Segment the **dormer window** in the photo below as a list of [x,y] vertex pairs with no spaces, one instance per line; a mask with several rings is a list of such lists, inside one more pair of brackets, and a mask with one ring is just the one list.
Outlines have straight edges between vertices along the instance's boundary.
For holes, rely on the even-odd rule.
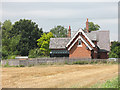
[[82,43],[81,40],[78,40],[78,47],[82,47]]

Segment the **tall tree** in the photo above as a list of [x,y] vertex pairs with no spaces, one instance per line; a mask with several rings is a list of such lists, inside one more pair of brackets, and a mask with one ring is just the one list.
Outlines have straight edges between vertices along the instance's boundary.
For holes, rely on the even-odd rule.
[[[91,32],[92,31],[96,31],[100,29],[100,26],[97,24],[92,23],[94,22],[89,22],[89,31]],[[84,29],[86,30],[86,26]]]
[[2,38],[9,39],[11,36],[11,32],[10,34],[12,27],[12,22],[10,20],[6,20],[6,22],[5,20],[2,26]]
[[37,38],[38,40],[41,36],[43,32],[41,27],[39,30],[37,23],[36,25],[36,23],[31,21],[32,20],[21,19],[18,21],[14,23],[16,24],[14,24],[10,33],[12,34],[12,38],[14,36],[21,35],[21,37],[19,43],[17,47],[18,52],[19,50],[19,55],[23,55],[21,56],[25,55],[28,55],[29,51],[30,50],[37,47]]
[[118,42],[114,41],[111,46],[111,50],[109,54],[109,57],[112,58],[120,58],[120,42]]
[[49,51],[49,46],[50,38],[54,37],[52,33],[51,32],[47,33],[49,34],[43,33],[42,37],[39,37],[41,38],[36,41],[38,41],[37,45],[41,48],[40,49],[42,52],[44,56],[49,56],[50,50]]
[[[11,54],[10,51],[9,44],[10,46],[10,41],[11,33],[10,32],[12,28],[12,24],[10,20],[8,20],[4,21],[4,23],[2,25],[2,56],[3,58],[7,58],[7,56]],[[11,46],[11,48],[12,48],[12,47]],[[14,48],[14,47],[13,46],[13,48]]]
[[0,59],[2,57],[1,53],[2,55],[2,44],[1,46],[2,42],[1,44],[2,36],[2,32],[1,27],[2,23],[0,21]]
[[62,26],[58,25],[58,26],[51,29],[51,30],[49,31],[53,33],[54,37],[67,37],[67,28],[65,28]]

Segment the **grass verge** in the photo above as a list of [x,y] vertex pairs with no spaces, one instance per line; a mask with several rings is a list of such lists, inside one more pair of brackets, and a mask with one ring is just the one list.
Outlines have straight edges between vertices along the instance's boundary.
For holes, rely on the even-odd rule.
[[117,77],[115,78],[114,78],[110,80],[108,80],[104,83],[98,83],[90,87],[93,88],[120,88],[120,83],[118,81],[118,77]]

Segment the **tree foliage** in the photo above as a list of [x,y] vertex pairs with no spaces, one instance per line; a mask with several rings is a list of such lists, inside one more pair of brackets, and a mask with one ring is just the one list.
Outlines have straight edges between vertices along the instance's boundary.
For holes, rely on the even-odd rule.
[[34,48],[36,49],[31,49],[29,52],[29,58],[34,58],[43,56],[43,55],[42,51],[38,48]]
[[42,33],[43,33],[42,28],[39,29],[37,24],[36,23],[31,21],[32,20],[21,19],[18,21],[14,23],[16,24],[14,24],[12,29],[10,33],[12,34],[12,38],[14,36],[21,35],[21,37],[18,45],[16,49],[19,51],[19,55],[24,55],[24,56],[28,55],[29,51],[30,50],[37,47],[37,41],[36,40],[41,37]]
[[[12,28],[12,24],[10,20],[7,20],[3,23],[3,25],[2,25],[2,58],[7,58],[8,57],[8,55],[10,55],[13,54],[15,50],[15,47],[14,46],[17,44],[14,41],[17,40],[18,42],[19,40],[15,39],[15,37],[11,38],[11,33],[10,32]],[[14,43],[11,42],[14,42]],[[15,44],[14,44],[15,43]],[[12,50],[12,51],[11,51]]]
[[40,39],[37,40],[38,43],[37,44],[40,48],[41,51],[44,56],[49,56],[50,50],[49,51],[49,46],[50,38],[54,37],[52,33],[50,31],[48,34],[44,33],[43,34],[40,38]]
[[0,59],[2,57],[1,53],[2,55],[2,46],[1,43],[2,45],[1,41],[2,37],[2,32],[1,27],[2,23],[0,21]]
[[120,58],[120,42],[118,42],[114,41],[111,47],[111,52],[110,50],[109,57],[112,58]]
[[3,23],[2,28],[2,57],[5,59],[12,55],[26,55],[24,56],[28,55],[29,51],[30,50],[39,47],[37,46],[37,42],[36,40],[40,38],[43,32],[41,27],[41,29],[39,29],[37,24],[36,23],[31,21],[32,20],[20,19],[19,21],[15,22],[15,23],[13,26],[10,20],[7,20]]
[[67,37],[67,29],[62,26],[58,25],[58,26],[51,29],[50,32],[52,32],[55,38],[56,37]]
[[3,23],[2,28],[2,38],[7,39],[9,39],[11,36],[11,32],[10,34],[12,27],[12,22],[9,20],[7,20]]
[[[89,31],[92,32],[90,31],[95,31],[100,29],[100,26],[97,24],[92,23],[94,22],[89,22]],[[85,27],[84,29],[86,29]]]

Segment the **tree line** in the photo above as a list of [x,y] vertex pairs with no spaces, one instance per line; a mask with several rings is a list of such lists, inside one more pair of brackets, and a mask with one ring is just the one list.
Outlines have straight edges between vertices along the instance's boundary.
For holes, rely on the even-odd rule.
[[[1,28],[2,32],[0,35],[2,34],[2,59],[6,59],[15,58],[15,56],[27,56],[32,57],[45,56],[49,56],[49,51],[50,53],[49,46],[50,38],[55,37],[59,37],[59,34],[61,35],[60,37],[66,37],[67,33],[67,29],[62,26],[58,26],[51,29],[50,32],[43,32],[43,29],[38,27],[38,24],[37,24],[31,20],[23,19],[18,20],[20,21],[16,21],[13,25],[12,22],[9,20],[7,20],[2,23],[0,23],[1,24]],[[63,33],[58,33],[60,32],[58,31],[62,32]],[[55,34],[56,32],[56,36]]]
[[[0,47],[0,52],[2,51],[2,59],[8,59],[15,58],[17,56],[29,56],[30,58],[39,57],[49,57],[49,51],[50,53],[49,46],[50,38],[55,37],[55,38],[60,37],[67,37],[67,28],[64,28],[66,27],[60,25],[56,26],[51,29],[50,28],[50,32],[43,32],[43,29],[38,27],[38,24],[37,24],[31,20],[25,19],[19,19],[21,20],[17,21],[13,24],[12,23],[10,20],[7,20],[2,23],[0,23],[1,28],[0,31],[0,35],[2,35],[2,50],[1,49]],[[112,57],[120,57],[120,50],[118,52],[118,49],[120,49],[120,44],[119,42],[114,42],[116,43],[111,46],[111,51],[109,56]],[[92,23],[94,22],[89,22],[89,27],[90,31],[92,31],[99,30],[100,26],[96,24]],[[113,55],[116,53],[118,55]],[[116,46],[117,43],[117,48]]]

